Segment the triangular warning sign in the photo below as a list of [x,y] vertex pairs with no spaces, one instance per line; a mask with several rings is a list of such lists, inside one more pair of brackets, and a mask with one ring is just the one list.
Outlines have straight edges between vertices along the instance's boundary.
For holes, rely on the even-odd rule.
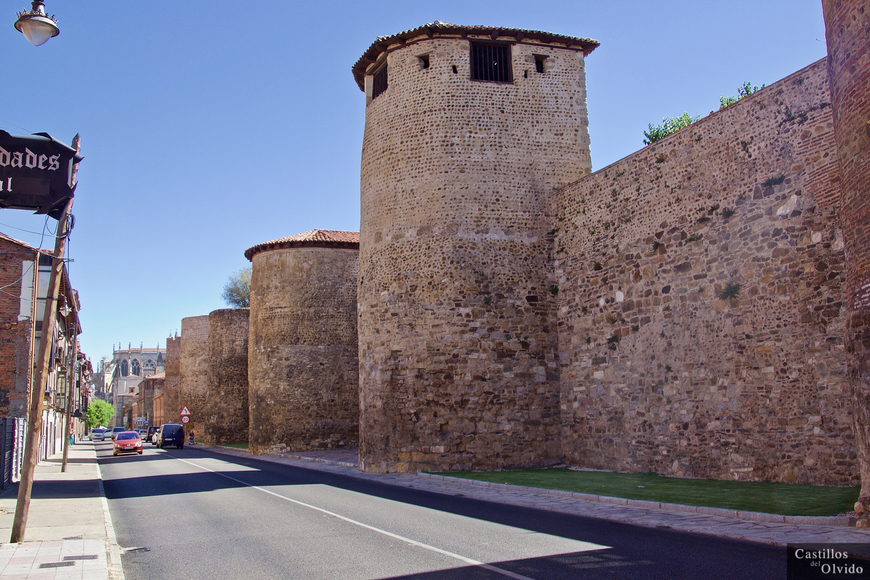
[[180,414],[180,416],[189,416],[192,414],[191,413],[187,407],[186,404],[181,411]]

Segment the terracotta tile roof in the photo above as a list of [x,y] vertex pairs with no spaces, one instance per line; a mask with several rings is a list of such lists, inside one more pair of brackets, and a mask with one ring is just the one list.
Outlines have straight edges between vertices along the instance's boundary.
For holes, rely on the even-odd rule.
[[359,232],[315,229],[307,232],[281,238],[256,245],[250,248],[245,252],[245,256],[248,260],[252,260],[253,256],[259,252],[294,247],[321,247],[352,248],[359,249]]
[[468,26],[451,24],[441,21],[436,21],[392,35],[378,37],[352,68],[353,75],[360,89],[364,91],[364,80],[366,68],[378,60],[381,54],[387,52],[390,46],[397,43],[403,45],[409,40],[423,36],[430,38],[437,36],[459,36],[464,38],[469,35],[478,36],[488,36],[494,40],[503,37],[510,37],[517,42],[527,42],[563,45],[567,48],[574,47],[583,51],[585,57],[601,44],[594,39],[567,36],[543,31],[487,26]]

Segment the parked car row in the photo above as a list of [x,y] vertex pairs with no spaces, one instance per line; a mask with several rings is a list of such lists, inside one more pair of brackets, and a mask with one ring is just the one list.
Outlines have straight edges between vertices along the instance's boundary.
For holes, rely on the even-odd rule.
[[[136,453],[140,455],[143,453],[144,441],[149,441],[158,448],[163,448],[168,445],[172,445],[179,449],[183,449],[185,436],[183,424],[164,424],[159,427],[153,426],[146,429],[127,430],[123,427],[116,427],[111,430],[111,437],[113,444],[113,455],[116,456],[123,453]],[[109,430],[103,427],[94,427],[89,434],[92,441],[104,441]]]

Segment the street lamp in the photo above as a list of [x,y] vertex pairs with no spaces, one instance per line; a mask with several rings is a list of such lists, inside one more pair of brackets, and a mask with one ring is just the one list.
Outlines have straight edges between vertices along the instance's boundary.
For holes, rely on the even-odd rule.
[[58,35],[59,31],[56,20],[54,16],[48,17],[45,12],[44,7],[44,2],[41,0],[33,0],[31,11],[18,13],[19,18],[14,25],[17,30],[23,33],[29,42],[35,46],[39,46],[45,43],[48,39]]

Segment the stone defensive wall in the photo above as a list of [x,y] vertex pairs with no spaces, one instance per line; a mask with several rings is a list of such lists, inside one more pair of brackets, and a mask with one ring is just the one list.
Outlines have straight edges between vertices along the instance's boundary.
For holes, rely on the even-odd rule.
[[215,310],[208,315],[208,377],[206,401],[207,409],[205,435],[205,443],[211,445],[248,442],[249,431],[248,370],[249,308]]
[[849,311],[846,341],[846,349],[861,470],[862,490],[854,509],[860,518],[856,527],[870,528],[870,226],[870,107],[870,11],[865,0],[823,0],[829,70],[841,179],[840,217],[843,224],[846,257],[846,301]]
[[163,389],[164,397],[164,422],[171,423],[175,423],[179,422],[179,414],[181,410],[180,397],[180,384],[181,338],[176,335],[175,337],[167,337],[166,343],[165,376]]
[[[182,329],[180,355],[179,408],[186,406],[191,413],[190,421],[185,427],[186,434],[193,430],[198,438],[206,438],[208,434],[205,425],[207,414],[207,405],[206,401],[209,369],[209,315],[202,315],[182,319]],[[174,422],[180,422],[180,418],[177,413],[174,417],[166,414]]]
[[858,474],[844,346],[846,318],[843,234],[839,224],[839,177],[826,63],[823,59],[762,90],[563,189],[550,210],[554,220],[563,450],[569,464],[593,468],[655,472],[672,476],[855,485]]
[[[547,206],[552,190],[590,173],[584,57],[598,45],[595,41],[525,30],[457,26],[438,22],[377,40],[354,67],[354,74],[368,101],[362,159],[359,299],[360,323],[360,468],[372,472],[545,466],[561,462],[556,313],[551,274],[552,244]],[[477,58],[508,69],[500,78],[477,78],[471,61]],[[475,56],[491,50],[504,50],[505,58]]]
[[255,453],[306,450],[357,446],[359,437],[359,409],[357,337],[357,287],[359,240],[357,232],[314,230],[252,247],[245,254],[252,264],[248,369],[250,418],[250,450]]

